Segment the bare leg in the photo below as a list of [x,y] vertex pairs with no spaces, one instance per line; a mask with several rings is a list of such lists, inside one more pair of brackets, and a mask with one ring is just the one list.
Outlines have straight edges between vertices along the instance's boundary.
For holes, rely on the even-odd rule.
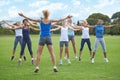
[[36,61],[36,67],[40,66],[39,65],[41,54],[42,54],[43,46],[38,46],[37,54]]
[[69,54],[68,47],[65,47],[65,51],[67,55],[67,59],[69,59]]
[[[62,60],[62,57],[63,47],[60,47],[60,60]],[[65,50],[65,54],[68,54],[66,52]]]
[[104,52],[104,58],[107,58],[106,52]]
[[54,68],[53,66],[54,70],[54,72],[58,72],[56,65],[56,58],[54,53],[53,46],[52,45],[48,45],[47,47],[51,56]]
[[95,54],[95,52],[93,52],[92,58],[94,58]]
[[76,51],[75,40],[70,41],[72,42],[72,44],[74,52],[74,56],[76,57],[77,56]]

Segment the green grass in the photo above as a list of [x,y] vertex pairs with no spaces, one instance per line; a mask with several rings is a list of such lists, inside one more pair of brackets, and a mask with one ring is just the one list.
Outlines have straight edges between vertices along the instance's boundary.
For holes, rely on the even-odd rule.
[[[73,58],[73,50],[70,42],[70,46],[69,48],[70,52],[70,56],[72,64],[70,65],[67,64],[67,60],[66,62],[63,58],[63,64],[61,67],[59,64],[59,36],[57,35],[53,35],[52,37],[53,41],[54,51],[56,56],[57,62],[57,64],[59,71],[58,73],[54,73],[52,69],[53,68],[52,63],[50,59],[50,56],[46,47],[45,45],[43,52],[43,53],[41,57],[41,61],[39,67],[40,67],[40,71],[37,74],[33,72],[35,67],[35,66],[31,64],[31,59],[27,48],[25,49],[25,53],[27,57],[27,61],[23,61],[22,65],[18,66],[17,62],[19,58],[20,48],[18,45],[15,58],[13,61],[10,61],[10,59],[12,52],[13,46],[14,36],[0,36],[0,80],[120,80],[120,36],[105,36],[105,38],[107,50],[108,55],[109,63],[105,63],[103,60],[103,55],[101,46],[100,45],[98,49],[95,58],[95,62],[96,63],[92,64],[89,58],[89,52],[87,46],[85,45],[83,50],[82,61],[80,62],[76,59]],[[32,41],[34,56],[36,55],[36,54],[38,43],[39,36],[37,35],[32,35],[31,37]],[[79,53],[80,41],[80,36],[76,36],[76,41],[77,53]],[[91,35],[91,39],[92,47],[93,49],[95,37]]]

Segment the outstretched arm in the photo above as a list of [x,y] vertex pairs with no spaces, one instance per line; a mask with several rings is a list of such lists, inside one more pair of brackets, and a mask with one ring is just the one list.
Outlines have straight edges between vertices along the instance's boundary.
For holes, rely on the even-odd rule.
[[28,17],[21,13],[18,13],[20,16],[25,18],[31,21],[38,22],[42,21],[39,19],[33,19]]
[[15,26],[5,21],[2,21],[9,26],[14,27],[15,27]]
[[7,29],[12,30],[21,29],[22,27],[23,26],[19,26],[19,27],[11,24],[5,21],[4,21],[8,26],[12,26],[7,28]]
[[40,29],[30,26],[30,29],[37,31],[41,32],[40,31]]
[[56,31],[60,29],[61,29],[62,26],[57,25],[53,25],[55,26],[58,27],[50,30],[51,32]]
[[116,26],[114,25],[109,25],[105,26],[105,28],[110,28]]
[[51,20],[51,22],[60,22],[65,20],[69,18],[73,18],[71,17],[73,16],[69,15],[67,17],[60,19],[55,20]]
[[72,27],[67,27],[70,29],[74,31],[79,31],[80,29],[81,28],[76,28],[76,29]]

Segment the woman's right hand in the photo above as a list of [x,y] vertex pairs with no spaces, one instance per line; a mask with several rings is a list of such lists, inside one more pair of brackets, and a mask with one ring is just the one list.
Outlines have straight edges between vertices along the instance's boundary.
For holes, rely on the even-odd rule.
[[23,13],[17,13],[21,16],[24,16]]

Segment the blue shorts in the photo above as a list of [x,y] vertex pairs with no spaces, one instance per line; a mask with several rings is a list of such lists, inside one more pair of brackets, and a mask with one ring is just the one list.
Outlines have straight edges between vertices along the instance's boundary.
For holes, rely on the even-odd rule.
[[39,45],[42,46],[46,45],[44,44],[48,45],[52,45],[52,41],[51,37],[40,37],[39,41]]
[[60,41],[60,47],[63,47],[65,44],[65,47],[68,47],[68,41]]
[[68,35],[69,42],[70,40],[73,41],[74,39],[74,35]]

